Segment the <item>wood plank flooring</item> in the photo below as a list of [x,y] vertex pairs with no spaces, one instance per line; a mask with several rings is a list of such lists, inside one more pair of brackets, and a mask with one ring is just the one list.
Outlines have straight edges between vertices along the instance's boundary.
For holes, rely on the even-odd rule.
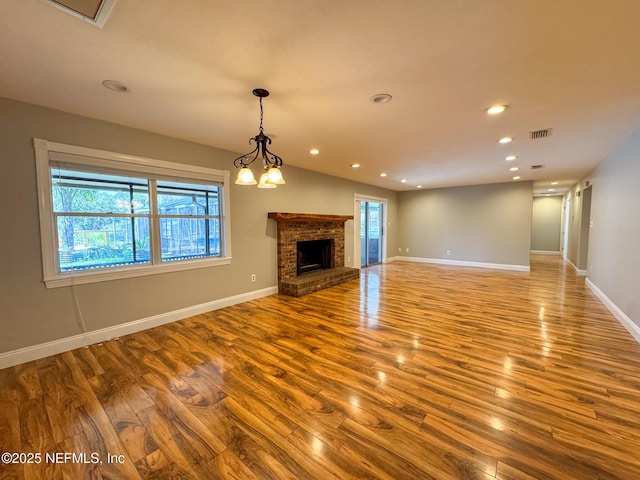
[[[0,371],[0,452],[42,453],[41,464],[0,465],[0,479],[484,479],[640,479],[640,347],[559,257],[533,256],[531,273],[395,262],[362,270],[361,279],[299,298],[274,295],[96,345]],[[86,454],[89,461],[45,462],[45,452]]]

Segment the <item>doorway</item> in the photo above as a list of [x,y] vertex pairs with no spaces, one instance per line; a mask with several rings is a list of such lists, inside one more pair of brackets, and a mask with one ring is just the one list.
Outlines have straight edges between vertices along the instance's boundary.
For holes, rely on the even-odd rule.
[[579,237],[580,235],[579,253],[577,266],[578,270],[584,271],[586,275],[589,269],[588,266],[588,253],[591,222],[590,218],[591,212],[592,188],[593,187],[589,186],[583,189],[582,195],[581,215]]
[[382,245],[383,223],[383,204],[378,202],[370,201],[361,201],[360,218],[360,261],[361,267],[377,264],[382,262]]

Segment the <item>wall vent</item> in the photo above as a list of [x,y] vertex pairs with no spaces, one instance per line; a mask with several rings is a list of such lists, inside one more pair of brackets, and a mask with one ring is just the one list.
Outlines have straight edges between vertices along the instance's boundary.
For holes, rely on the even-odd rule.
[[530,139],[535,139],[544,138],[550,136],[552,132],[552,128],[546,128],[548,129],[543,129],[534,131],[530,131]]
[[544,168],[544,164],[538,164],[536,165],[532,165],[529,167],[533,170],[541,169]]
[[117,0],[43,0],[47,3],[65,12],[99,27],[102,28],[107,20]]

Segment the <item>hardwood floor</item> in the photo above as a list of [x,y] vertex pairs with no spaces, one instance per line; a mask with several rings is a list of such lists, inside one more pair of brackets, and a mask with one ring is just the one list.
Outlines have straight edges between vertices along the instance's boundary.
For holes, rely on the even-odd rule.
[[[558,257],[532,257],[532,273],[514,272],[397,262],[364,270],[360,279],[301,298],[274,295],[107,342],[0,371],[0,452],[42,453],[41,464],[0,465],[1,479],[110,479],[114,478],[193,479],[625,479],[640,478],[640,346]],[[44,452],[86,453],[87,461],[50,462]]]

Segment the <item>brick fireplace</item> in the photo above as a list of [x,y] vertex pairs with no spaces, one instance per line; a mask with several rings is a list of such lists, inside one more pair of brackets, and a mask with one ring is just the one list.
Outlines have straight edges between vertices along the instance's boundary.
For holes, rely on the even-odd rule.
[[[336,215],[285,213],[277,212],[269,212],[267,217],[275,220],[277,224],[278,280],[279,293],[298,297],[354,279],[359,278],[359,269],[344,267],[345,228],[343,224],[354,216]],[[327,257],[318,268],[308,271],[303,268],[302,273],[298,274],[299,243],[323,243],[328,240],[323,256]]]

